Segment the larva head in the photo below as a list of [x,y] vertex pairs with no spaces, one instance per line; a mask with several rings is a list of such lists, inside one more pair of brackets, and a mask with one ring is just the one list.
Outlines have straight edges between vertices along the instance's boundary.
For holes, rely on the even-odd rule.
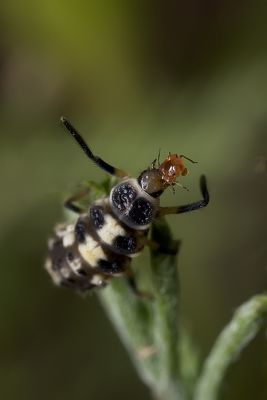
[[[182,159],[183,158],[188,158],[184,156],[179,156],[176,154],[169,154],[169,156],[160,164],[158,168],[155,168],[154,163],[151,168],[149,168],[141,173],[138,179],[138,181],[142,189],[152,196],[157,197],[161,195],[165,189],[166,189],[170,186],[173,186],[176,182],[177,177],[184,176],[188,174],[188,170],[185,166]],[[190,158],[188,160],[193,162]]]

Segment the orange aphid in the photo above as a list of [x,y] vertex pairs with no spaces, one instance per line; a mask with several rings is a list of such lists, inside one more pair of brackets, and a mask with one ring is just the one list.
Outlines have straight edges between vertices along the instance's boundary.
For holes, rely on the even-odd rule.
[[177,177],[182,176],[180,175],[184,176],[188,174],[188,170],[185,166],[182,159],[183,156],[179,156],[176,154],[169,154],[169,155],[163,162],[159,167],[159,171],[160,171],[162,175],[162,179],[167,185],[171,185],[175,183]]

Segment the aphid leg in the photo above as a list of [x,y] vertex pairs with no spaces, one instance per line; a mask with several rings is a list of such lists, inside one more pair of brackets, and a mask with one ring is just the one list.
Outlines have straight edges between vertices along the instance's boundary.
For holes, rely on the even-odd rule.
[[206,179],[204,175],[203,174],[200,178],[200,188],[203,198],[202,200],[192,203],[175,207],[160,207],[158,214],[159,217],[171,214],[176,214],[193,211],[204,207],[208,205],[209,201],[209,193],[208,191]]
[[140,291],[137,287],[136,282],[132,273],[131,270],[128,270],[126,276],[127,282],[130,288],[135,295],[143,299],[149,299],[151,300],[155,297],[150,293]]
[[62,122],[64,126],[76,141],[82,149],[88,158],[94,162],[95,164],[106,172],[110,174],[119,178],[123,178],[129,175],[124,171],[113,166],[107,163],[99,157],[94,155],[91,150],[85,142],[84,140],[78,132],[72,125],[65,117],[61,117],[61,122]]
[[84,188],[72,196],[64,202],[64,206],[65,208],[78,214],[81,214],[87,210],[83,207],[79,206],[73,203],[80,200],[87,195],[90,191],[90,189],[88,188]]
[[178,186],[181,187],[181,188],[186,190],[189,191],[189,189],[185,186],[180,183],[180,182],[177,181],[173,183],[172,186],[174,194],[175,194],[174,186]]
[[198,163],[198,162],[191,159],[184,155],[180,155],[180,158],[183,158],[189,161],[194,164]]

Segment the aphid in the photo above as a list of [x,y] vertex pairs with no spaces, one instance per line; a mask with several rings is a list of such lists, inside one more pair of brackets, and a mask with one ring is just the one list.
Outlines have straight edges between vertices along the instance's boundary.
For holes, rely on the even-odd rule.
[[57,285],[68,287],[83,292],[98,287],[104,287],[113,277],[123,275],[127,277],[133,289],[137,291],[131,272],[130,266],[131,258],[137,256],[142,250],[146,244],[151,245],[148,235],[150,226],[155,219],[166,215],[184,213],[205,207],[210,201],[204,174],[200,179],[200,188],[203,198],[198,201],[189,204],[173,207],[160,207],[160,197],[164,190],[176,184],[177,177],[186,175],[188,171],[183,162],[183,158],[193,161],[184,156],[171,154],[160,164],[156,168],[156,160],[136,178],[129,177],[127,173],[122,170],[112,166],[93,154],[78,132],[63,116],[61,122],[90,159],[99,167],[111,175],[122,180],[112,188],[109,196],[103,197],[95,201],[85,210],[73,203],[85,193],[79,193],[66,201],[65,207],[79,214],[76,222],[56,226],[54,236],[49,239],[49,255],[46,261],[45,267]]

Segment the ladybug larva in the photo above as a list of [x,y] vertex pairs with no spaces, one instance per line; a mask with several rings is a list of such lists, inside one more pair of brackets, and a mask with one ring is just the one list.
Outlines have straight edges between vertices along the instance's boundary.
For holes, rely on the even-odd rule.
[[107,173],[122,180],[111,189],[109,196],[102,197],[95,201],[85,210],[74,203],[86,193],[81,192],[66,201],[65,207],[78,214],[77,220],[73,223],[60,224],[55,227],[54,236],[50,238],[48,243],[49,251],[45,266],[55,284],[73,289],[82,292],[98,287],[105,287],[112,277],[123,275],[127,277],[133,289],[138,293],[130,269],[131,258],[136,256],[141,252],[145,245],[153,245],[148,236],[150,226],[155,219],[166,215],[184,213],[205,207],[209,201],[209,196],[205,176],[201,176],[200,180],[201,200],[189,204],[173,207],[160,207],[160,197],[164,190],[175,185],[183,186],[176,181],[177,177],[187,175],[188,171],[183,162],[183,158],[195,162],[183,155],[171,154],[161,163],[156,160],[136,178],[129,177],[127,173],[122,170],[112,166],[93,154],[78,132],[63,116],[61,120],[66,129],[71,134],[90,160]]

